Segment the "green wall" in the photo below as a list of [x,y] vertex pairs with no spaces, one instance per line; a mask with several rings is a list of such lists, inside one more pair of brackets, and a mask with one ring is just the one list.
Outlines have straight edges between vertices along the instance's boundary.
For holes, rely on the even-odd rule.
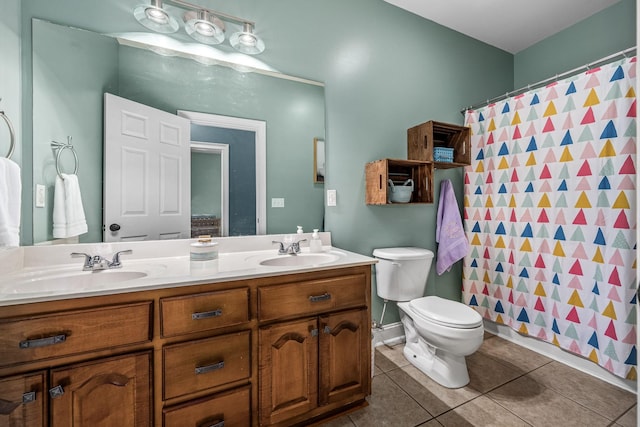
[[[264,38],[268,48],[259,58],[279,71],[325,82],[327,175],[324,189],[337,189],[338,206],[325,208],[325,224],[336,246],[369,255],[374,248],[401,245],[415,245],[435,250],[435,226],[436,206],[367,206],[364,202],[364,167],[367,162],[382,158],[406,158],[406,132],[408,128],[431,119],[461,124],[460,108],[514,89],[514,82],[528,82],[546,77],[548,71],[534,67],[533,50],[514,56],[390,5],[382,0],[278,0],[274,2],[219,0],[215,1],[197,0],[200,4],[257,21],[256,31]],[[101,16],[100,20],[91,21],[89,29],[107,32],[143,30],[131,16],[130,11],[137,1],[117,0],[106,2],[27,0],[23,3],[23,50],[30,51],[28,28],[30,16],[44,17],[56,22],[86,27],[84,17]],[[458,300],[460,293],[461,269],[459,265],[438,278],[432,268],[428,292]],[[544,62],[552,58],[562,61],[576,49],[587,53],[593,41],[581,38],[575,44],[539,45]],[[459,203],[462,203],[463,170],[436,171],[436,201],[439,194],[439,182],[446,178],[454,181]],[[396,307],[389,307],[386,323],[398,320]],[[374,318],[379,319],[382,302],[374,298]],[[23,79],[30,79],[29,60],[23,66]],[[617,7],[628,8],[630,1],[624,0]],[[561,72],[574,65],[562,63]],[[599,58],[612,52],[595,53]],[[610,32],[602,37],[613,37]]]
[[73,173],[76,166],[88,231],[80,236],[80,243],[102,241],[102,229],[103,97],[104,92],[118,93],[118,43],[113,39],[91,32],[59,26],[42,20],[33,23],[33,155],[32,159],[34,184],[45,185],[47,190],[45,208],[35,208],[33,212],[33,236],[36,243],[53,240],[53,210],[54,188],[57,174],[56,165],[57,152],[51,149],[51,141],[66,143],[68,135],[72,137],[72,143],[78,158],[77,165],[70,150],[61,151],[59,168],[62,173]]
[[192,152],[191,157],[191,177],[192,181],[191,192],[191,211],[193,215],[215,215],[221,218],[221,188],[220,184],[221,164],[221,158],[220,154],[212,153],[204,153]]
[[595,61],[636,45],[636,0],[622,0],[616,4],[518,53],[514,57],[514,90],[529,85]]

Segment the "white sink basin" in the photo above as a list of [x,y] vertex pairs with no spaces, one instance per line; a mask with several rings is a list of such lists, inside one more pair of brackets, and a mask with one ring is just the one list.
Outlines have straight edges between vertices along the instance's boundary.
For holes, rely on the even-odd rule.
[[45,274],[30,278],[13,280],[6,284],[0,284],[0,293],[7,294],[59,293],[73,290],[75,291],[100,287],[106,285],[120,283],[148,276],[146,272],[134,271],[102,270],[93,272],[85,272],[61,273],[49,275]]
[[311,266],[324,264],[336,261],[339,259],[339,255],[328,253],[303,253],[296,255],[279,255],[276,257],[266,259],[260,262],[260,265],[265,266],[283,267],[290,266]]

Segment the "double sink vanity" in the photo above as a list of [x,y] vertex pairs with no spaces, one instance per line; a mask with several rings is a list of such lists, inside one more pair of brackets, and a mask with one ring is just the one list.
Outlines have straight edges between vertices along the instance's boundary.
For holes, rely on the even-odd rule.
[[[331,247],[330,233],[321,233],[323,252],[311,253],[304,246],[298,255],[280,255],[272,241],[284,236],[255,236],[218,239],[219,257],[213,268],[196,268],[190,264],[189,240],[26,247],[0,251],[0,361],[0,426],[213,426],[304,425],[363,404],[371,391],[371,267],[375,259]],[[84,272],[82,259],[70,257],[74,251],[106,257],[125,249],[133,252],[121,256],[121,268]]]

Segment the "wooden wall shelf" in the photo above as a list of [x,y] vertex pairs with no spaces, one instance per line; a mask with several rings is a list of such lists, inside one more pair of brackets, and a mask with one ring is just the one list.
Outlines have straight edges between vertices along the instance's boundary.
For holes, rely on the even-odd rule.
[[[429,121],[411,128],[407,130],[407,145],[408,159],[434,163],[435,168],[440,169],[444,169],[460,167],[464,167],[471,164],[470,141],[470,128],[468,127],[433,121]],[[441,147],[453,149],[453,162],[438,162],[434,161],[434,147]]]
[[[408,160],[392,159],[383,159],[367,163],[365,168],[366,178],[366,189],[365,200],[367,205],[383,205],[392,204],[389,199],[388,179],[392,179],[395,185],[400,185],[408,179],[412,179],[414,183],[414,189],[410,202],[405,204],[430,204],[434,202],[433,174],[434,169],[447,169],[467,166],[471,164],[470,135],[470,127],[461,126],[433,121],[429,121],[408,129],[407,134],[407,144]],[[447,148],[453,150],[453,162],[434,161],[434,149],[438,147]]]
[[410,160],[388,159],[381,159],[367,164],[365,169],[366,173],[366,204],[381,205],[392,204],[389,200],[388,180],[392,179],[396,185],[400,185],[408,179],[414,180],[414,189],[412,197],[409,203],[403,204],[418,204],[433,203],[433,164],[426,162]]

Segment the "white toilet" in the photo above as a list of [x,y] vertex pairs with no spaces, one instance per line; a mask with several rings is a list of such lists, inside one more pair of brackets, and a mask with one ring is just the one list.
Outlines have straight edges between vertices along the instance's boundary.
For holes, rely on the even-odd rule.
[[374,249],[373,256],[379,260],[376,266],[377,293],[383,300],[397,301],[405,333],[406,341],[404,352],[405,357],[415,366],[438,383],[449,388],[458,388],[470,383],[465,357],[475,352],[482,344],[484,332],[482,318],[479,313],[464,304],[434,296],[423,297],[434,253],[426,249],[410,247]]

